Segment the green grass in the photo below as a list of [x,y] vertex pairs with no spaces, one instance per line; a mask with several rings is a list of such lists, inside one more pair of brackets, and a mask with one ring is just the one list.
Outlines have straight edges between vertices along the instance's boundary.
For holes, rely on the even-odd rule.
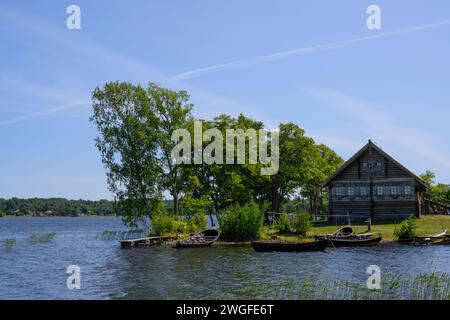
[[[268,297],[277,300],[281,299],[296,300],[386,300],[396,299],[409,300],[450,300],[450,276],[445,273],[429,273],[415,276],[404,277],[388,274],[382,274],[380,290],[369,290],[366,286],[366,282],[361,280],[353,279],[346,280],[342,279],[333,279],[327,278],[315,279],[305,276],[294,279],[283,279],[278,282],[260,284],[239,290],[236,294],[239,298],[250,299],[268,299]],[[234,297],[225,296],[224,299],[233,299]]]
[[[307,233],[306,237],[302,237],[294,233],[278,233],[275,229],[265,226],[260,239],[271,239],[274,235],[279,240],[283,240],[295,242],[307,241],[313,238],[313,235],[323,233],[331,233],[337,230],[342,225],[331,222],[326,223],[318,223]],[[423,216],[417,220],[417,234],[420,236],[426,236],[446,229],[450,231],[450,216],[437,215],[435,216]],[[372,232],[381,234],[384,241],[395,240],[393,233],[395,228],[399,227],[400,223],[388,222],[384,223],[372,223]],[[367,230],[367,225],[362,223],[351,224],[355,232],[363,232]]]

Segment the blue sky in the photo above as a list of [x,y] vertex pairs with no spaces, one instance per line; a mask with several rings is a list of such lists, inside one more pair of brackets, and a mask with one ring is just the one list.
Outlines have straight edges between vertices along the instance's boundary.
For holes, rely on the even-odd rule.
[[[450,2],[446,1],[259,1],[34,1],[1,1],[0,12],[0,198],[23,197],[112,198],[106,188],[105,173],[93,141],[97,133],[88,119],[91,113],[90,91],[108,81],[116,80],[144,83],[154,81],[171,88],[188,90],[195,105],[195,116],[208,119],[221,113],[237,114],[241,112],[265,122],[268,128],[275,128],[279,122],[293,121],[306,129],[307,134],[333,148],[344,158],[348,158],[371,138],[380,146],[417,174],[429,169],[435,170],[439,181],[450,183],[450,104]],[[371,3],[381,7],[382,30],[368,30],[366,26],[366,9]],[[76,3],[81,9],[81,30],[68,30],[66,7]]]

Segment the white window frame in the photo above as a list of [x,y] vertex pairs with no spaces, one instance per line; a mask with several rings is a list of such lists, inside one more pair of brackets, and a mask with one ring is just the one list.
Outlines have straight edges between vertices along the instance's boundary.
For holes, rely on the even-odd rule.
[[413,190],[412,186],[408,185],[405,185],[404,188],[404,194],[407,195],[413,195]]
[[350,196],[355,196],[355,191],[354,187],[348,187],[347,190],[347,195]]
[[360,187],[360,195],[364,197],[368,196],[368,188],[366,187]]
[[400,194],[399,189],[399,187],[397,186],[391,186],[390,189],[391,195],[396,196],[398,196]]
[[383,196],[384,194],[384,186],[377,186],[376,189],[376,195],[379,196]]
[[345,194],[345,187],[336,187],[336,192],[335,190],[336,196],[344,196]]

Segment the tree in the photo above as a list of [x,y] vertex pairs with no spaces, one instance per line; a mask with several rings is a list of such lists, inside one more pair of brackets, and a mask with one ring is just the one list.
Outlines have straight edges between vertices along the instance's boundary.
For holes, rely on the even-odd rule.
[[434,185],[435,183],[435,178],[436,176],[434,172],[430,170],[427,170],[426,172],[420,175],[420,178],[430,187]]
[[309,157],[315,146],[313,139],[305,136],[305,131],[295,124],[291,123],[280,124],[279,129],[279,171],[274,175],[270,176],[269,189],[269,197],[271,204],[271,211],[275,212],[279,212],[282,201],[300,187],[304,181],[308,168],[311,164],[312,159]]
[[182,182],[180,172],[181,166],[174,163],[171,153],[176,143],[172,141],[171,137],[173,132],[178,129],[185,129],[188,123],[192,121],[192,114],[191,116],[192,105],[189,101],[189,94],[185,91],[176,91],[161,87],[154,83],[149,83],[147,90],[148,97],[153,109],[156,110],[159,119],[158,130],[158,139],[160,151],[160,157],[164,171],[162,175],[162,186],[170,191],[173,199],[173,210],[177,216],[179,212],[179,195],[181,191],[181,186]]
[[324,212],[324,195],[326,196],[328,192],[323,192],[322,184],[325,180],[328,177],[336,171],[343,163],[343,159],[336,154],[335,152],[325,145],[319,144],[310,149],[308,165],[304,167],[304,178],[301,186],[302,194],[309,199],[309,211],[313,214],[317,214],[321,211]]
[[158,145],[158,133],[159,121],[155,107],[150,101],[146,91],[140,85],[136,86],[129,83],[109,82],[102,88],[96,88],[92,93],[93,115],[90,120],[95,124],[99,132],[99,136],[95,139],[95,143],[101,154],[103,164],[107,171],[107,181],[109,189],[114,195],[117,202],[117,208],[127,224],[135,224],[136,220],[141,220],[150,215],[153,210],[157,210],[161,205],[162,192],[159,184],[162,171],[157,157]]

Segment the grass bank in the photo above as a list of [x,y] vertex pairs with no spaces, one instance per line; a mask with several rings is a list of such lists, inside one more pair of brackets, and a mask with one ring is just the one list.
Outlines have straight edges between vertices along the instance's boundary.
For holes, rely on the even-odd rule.
[[[270,239],[275,236],[279,240],[283,240],[295,242],[311,240],[315,234],[326,233],[332,233],[341,226],[331,222],[325,223],[316,223],[312,229],[308,231],[306,236],[301,236],[294,233],[280,233],[272,227],[265,226],[260,239]],[[424,236],[446,229],[450,231],[450,216],[446,215],[438,215],[434,216],[423,216],[417,220],[417,234]],[[395,228],[399,227],[400,223],[387,222],[385,223],[372,223],[372,232],[381,234],[384,241],[396,240],[393,234]],[[367,230],[367,225],[362,223],[352,224],[355,232],[363,232]]]

